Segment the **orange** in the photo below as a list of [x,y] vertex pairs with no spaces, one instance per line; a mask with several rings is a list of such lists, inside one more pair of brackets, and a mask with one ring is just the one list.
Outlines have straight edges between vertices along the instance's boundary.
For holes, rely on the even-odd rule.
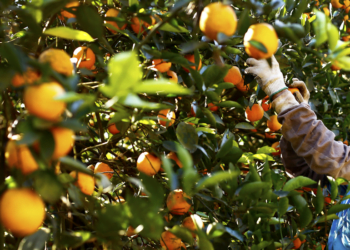
[[178,83],[178,78],[177,74],[173,71],[169,70],[168,72],[167,70],[167,75],[169,79],[169,81],[176,83]]
[[53,100],[59,96],[65,94],[65,90],[61,85],[56,82],[47,82],[49,83],[44,83],[40,85],[30,86],[25,89],[23,100],[25,106],[29,113],[38,117],[51,121],[58,121],[61,115],[66,108],[66,103],[62,101],[58,100]]
[[90,171],[94,172],[95,166],[92,164],[88,166],[87,169],[92,170]]
[[328,8],[326,7],[323,8],[323,12],[324,12],[326,16],[330,16],[330,12]]
[[94,52],[89,48],[85,46],[81,46],[83,47],[79,47],[74,50],[72,58],[76,58],[77,59],[76,63],[78,68],[85,68],[91,70],[93,67],[95,63],[96,59]]
[[172,63],[170,62],[166,62],[162,60],[164,59],[156,59],[152,60],[152,65],[153,65],[155,69],[157,69],[159,72],[164,73],[170,70]]
[[214,2],[216,3],[211,3],[206,6],[203,10],[201,14],[199,22],[199,26],[200,30],[204,33],[204,35],[213,40],[217,40],[218,32],[223,33],[227,36],[231,36],[235,33],[237,26],[237,17],[232,7],[228,5],[224,4],[220,2]]
[[129,237],[136,235],[137,235],[135,232],[135,228],[134,228],[131,226],[129,226],[126,231],[126,236]]
[[35,70],[31,68],[27,67],[29,68],[22,74],[18,73],[14,75],[11,82],[14,87],[19,87],[24,85],[25,84],[32,84],[37,81],[40,77],[39,73]]
[[158,123],[163,126],[165,127],[169,127],[173,125],[175,122],[176,117],[175,112],[170,110],[171,109],[165,109],[160,111],[159,110],[158,117]]
[[[112,8],[110,9],[106,12],[105,17],[118,17],[120,11],[116,9]],[[104,23],[107,23],[113,25],[116,29],[123,30],[126,28],[127,24],[125,24],[121,27],[118,26],[117,22],[113,21],[104,21]],[[108,27],[107,28],[108,30],[114,34],[115,34],[117,33],[118,32]]]
[[344,41],[349,41],[350,39],[350,35],[346,36],[343,36],[341,39]]
[[224,78],[224,81],[227,82],[231,83],[235,85],[238,85],[242,80],[242,76],[240,71],[238,67],[236,66],[232,66],[228,71],[228,72]]
[[152,19],[152,24],[150,24],[141,20],[137,17],[133,17],[131,20],[132,24],[131,25],[132,30],[137,34],[144,31],[144,27],[147,28],[150,26],[155,24],[156,22],[155,18],[152,16],[149,17]]
[[170,152],[166,157],[169,159],[174,160],[179,167],[180,168],[184,167],[183,166],[181,162],[178,158],[175,152]]
[[213,103],[209,103],[208,106],[209,109],[214,112],[218,110],[219,107],[217,106]]
[[187,228],[192,231],[192,234],[193,237],[196,237],[196,235],[193,231],[200,230],[202,230],[204,228],[204,224],[200,216],[194,214],[190,216],[189,216],[184,219],[182,223],[183,227]]
[[[188,54],[190,55],[185,55],[185,58],[190,62],[195,64],[195,56],[192,54]],[[202,62],[200,58],[199,57],[199,62],[197,66],[191,66],[189,67],[193,69],[194,70],[200,71],[198,70],[200,70],[202,66]],[[189,70],[187,68],[183,67],[184,70],[188,73],[189,73]]]
[[91,176],[87,174],[80,172],[77,175],[77,171],[72,171],[70,174],[72,177],[76,179],[75,184],[81,191],[83,193],[87,195],[92,195],[94,190],[95,184],[94,178]]
[[335,63],[331,66],[331,70],[336,71],[341,70],[341,67],[338,66],[336,62],[333,62]]
[[[62,16],[68,19],[70,18],[74,18],[77,17],[73,14],[65,10],[61,10],[61,16]],[[72,7],[78,7],[79,5],[79,1],[73,1],[75,2],[71,2],[67,4],[66,4],[65,8],[72,8],[73,11],[77,11],[75,10],[77,9]]]
[[271,103],[269,103],[269,96],[267,96],[262,100],[262,104],[261,105],[264,111],[266,111],[270,110],[271,106]]
[[343,22],[347,22],[349,18],[349,16],[347,15],[345,15],[343,20],[345,21]]
[[242,80],[239,84],[235,85],[238,90],[242,92],[247,92],[249,89],[249,84],[245,85],[244,83],[244,79],[242,79]]
[[182,215],[186,213],[190,209],[191,205],[192,204],[189,204],[185,198],[191,200],[191,197],[190,197],[180,189],[176,189],[176,190],[170,192],[167,198],[167,208],[169,209],[170,213],[177,215]]
[[268,139],[275,139],[276,137],[276,135],[272,135],[271,133],[265,133],[265,137]]
[[69,76],[73,74],[73,64],[71,63],[70,56],[64,51],[59,49],[51,48],[47,50],[43,52],[42,52],[38,59],[40,63],[49,63],[52,69],[59,73],[64,75]]
[[111,167],[105,163],[100,162],[95,165],[94,172],[95,174],[105,172],[113,172],[113,173],[102,173],[109,179],[111,179],[113,177],[114,173],[113,168],[109,168]]
[[333,8],[337,9],[338,8],[342,8],[343,6],[344,5],[340,3],[339,0],[331,0],[331,5],[332,3]]
[[180,250],[181,248],[182,242],[180,238],[178,238],[172,233],[168,231],[162,232],[160,242],[163,249],[170,250]]
[[23,237],[35,233],[43,223],[45,216],[45,205],[43,201],[38,194],[28,188],[16,188],[12,189],[9,189],[4,192],[0,199],[0,219],[1,223],[5,228],[16,236]]
[[112,134],[116,134],[120,133],[120,132],[117,128],[115,124],[114,123],[110,125],[109,125],[107,129],[108,129],[108,131]]
[[141,172],[145,173],[147,175],[152,176],[156,174],[160,169],[161,165],[161,162],[159,158],[147,152],[143,152],[138,158],[137,163],[137,169]]
[[[265,23],[259,23],[250,26],[244,37],[244,44],[246,53],[250,56],[256,59],[264,59],[269,58],[277,51],[278,45],[278,38],[277,34],[272,25]],[[250,41],[255,41],[259,42],[265,46],[267,53],[261,51],[250,44]]]
[[72,148],[74,143],[74,131],[70,129],[61,127],[56,127],[51,129],[51,132],[54,138],[55,143],[55,147],[53,155],[53,159],[57,159],[61,157],[66,156]]
[[168,214],[164,216],[165,220],[168,222],[172,220],[173,216],[171,213],[168,213]]
[[254,104],[250,110],[249,105],[245,110],[247,118],[250,122],[254,122],[259,120],[263,118],[264,112],[263,108],[258,104]]
[[300,90],[297,88],[288,88],[289,91],[293,94],[298,91]]
[[271,147],[275,149],[277,152],[270,153],[273,154],[271,155],[277,156],[281,154],[281,151],[279,146],[279,142],[276,142],[272,144]]
[[32,154],[28,147],[25,145],[17,145],[16,142],[19,138],[13,137],[13,139],[8,141],[8,142],[5,149],[5,158],[7,161],[9,167],[14,167],[18,169],[20,169],[23,174],[29,174],[33,172],[39,168],[39,167]]
[[271,130],[269,131],[274,132],[278,130],[282,127],[282,124],[279,123],[277,117],[277,115],[272,115],[268,121],[267,119],[267,127]]

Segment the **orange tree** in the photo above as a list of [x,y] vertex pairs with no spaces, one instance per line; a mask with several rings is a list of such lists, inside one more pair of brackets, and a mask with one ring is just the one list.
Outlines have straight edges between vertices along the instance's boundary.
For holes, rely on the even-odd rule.
[[338,196],[338,185],[348,182],[344,179],[331,180],[331,191],[319,186],[314,189],[306,187],[317,183],[305,177],[289,178],[281,162],[278,144],[281,135],[275,114],[253,77],[244,73],[247,57],[268,58],[275,53],[288,85],[294,77],[304,80],[311,93],[310,105],[322,121],[345,143],[348,139],[350,96],[348,92],[349,48],[348,1],[296,0],[252,1],[166,0],[96,0],[76,1],[2,0],[0,21],[1,156],[0,181],[0,245],[7,249],[40,249],[44,247],[51,249],[146,249],[150,248],[179,249],[323,249],[326,243],[331,221],[346,206],[337,204],[345,197]]

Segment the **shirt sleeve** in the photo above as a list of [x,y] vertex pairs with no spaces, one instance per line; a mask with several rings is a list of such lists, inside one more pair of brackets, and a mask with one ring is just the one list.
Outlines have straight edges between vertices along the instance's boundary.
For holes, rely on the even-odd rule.
[[292,148],[298,156],[303,158],[306,162],[308,166],[318,174],[328,174],[335,178],[339,177],[343,177],[350,180],[350,148],[341,142],[335,141],[334,139],[335,135],[324,125],[322,121],[318,120],[315,114],[307,104],[302,103],[280,113],[278,117],[279,122],[283,125],[282,129],[282,133],[285,139],[290,142]]

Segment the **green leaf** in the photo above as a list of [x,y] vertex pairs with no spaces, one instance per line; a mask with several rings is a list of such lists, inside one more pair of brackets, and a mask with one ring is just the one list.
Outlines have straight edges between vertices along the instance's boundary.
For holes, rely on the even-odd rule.
[[243,153],[243,151],[237,147],[233,146],[226,156],[225,155],[222,159],[221,157],[222,162],[226,162],[224,163],[231,162],[232,164],[236,164],[237,162],[241,157]]
[[306,227],[312,220],[313,219],[312,214],[312,213],[309,207],[305,206],[299,213],[300,213],[300,218],[299,227],[302,229]]
[[258,149],[257,154],[269,154],[277,151],[273,148],[268,146],[263,146],[263,147]]
[[338,219],[340,218],[335,214],[332,214],[330,215],[317,217],[316,222],[317,223],[323,223],[329,220],[333,220]]
[[178,33],[189,33],[188,29],[185,28],[181,26],[176,26],[170,24],[170,23],[165,23],[161,28],[160,26],[159,30],[171,32]]
[[138,108],[153,110],[158,109],[166,109],[171,108],[167,105],[156,103],[152,103],[142,100],[138,95],[134,94],[128,94],[128,95],[120,99],[119,103],[124,105],[126,106]]
[[129,6],[138,5],[139,4],[138,0],[129,0]]
[[328,42],[330,51],[335,49],[337,44],[339,40],[339,31],[337,27],[331,23],[327,23],[327,28]]
[[266,48],[261,42],[253,40],[250,40],[249,42],[251,45],[259,50],[264,53],[267,53],[267,49]]
[[180,143],[187,149],[192,153],[197,149],[196,145],[198,144],[198,136],[194,127],[190,125],[183,122],[179,123],[176,129],[176,135]]
[[223,157],[230,151],[233,146],[233,141],[234,137],[232,134],[225,142],[221,147],[217,153],[215,157],[215,159],[219,159]]
[[52,171],[41,171],[34,173],[35,175],[34,182],[34,186],[37,193],[46,201],[52,204],[56,203],[60,198],[63,194],[64,190],[62,184],[57,177]]
[[216,127],[216,120],[212,112],[213,111],[211,111],[207,108],[202,108],[201,106],[201,110],[202,112],[209,121],[210,124],[214,127]]
[[102,38],[103,36],[103,21],[96,9],[91,6],[87,5],[81,5],[77,8],[76,15],[76,19],[78,20],[80,27],[94,37],[98,38]]
[[330,214],[334,214],[344,210],[350,208],[350,205],[348,204],[335,204],[337,205],[333,205],[328,211],[329,216]]
[[322,189],[319,184],[317,190],[316,198],[313,199],[314,203],[313,201],[315,208],[315,213],[317,214],[321,213],[322,209],[323,211],[324,203],[324,198],[323,194]]
[[329,182],[331,185],[331,199],[334,200],[335,200],[338,194],[338,186],[336,182],[334,181],[333,180],[331,177],[327,177]]
[[48,240],[50,235],[50,231],[48,228],[42,227],[39,229],[33,234],[29,235],[22,239],[19,245],[18,250],[27,250],[40,249],[44,249],[46,241]]
[[56,27],[48,29],[43,33],[45,35],[59,37],[64,39],[80,41],[87,42],[93,42],[94,40],[89,34],[84,31],[82,31],[66,27],[60,26],[62,27]]
[[229,172],[225,171],[223,172],[217,172],[213,174],[209,177],[203,177],[198,183],[196,187],[197,192],[198,192],[205,187],[209,187],[220,183],[221,182],[225,181],[229,181],[235,178],[239,175],[239,172],[235,171],[236,172]]
[[285,185],[283,189],[283,191],[290,191],[303,187],[315,184],[317,183],[311,179],[307,177],[302,176],[298,176],[298,177],[292,179],[288,181]]
[[149,94],[166,95],[170,94],[179,95],[188,95],[192,93],[192,91],[178,84],[174,83],[164,80],[159,80],[157,81],[153,80],[149,80],[141,83],[133,88],[134,93],[144,93]]
[[[219,102],[220,101],[220,97],[219,96],[216,92],[212,91],[206,91],[205,95],[206,94],[208,98],[208,99],[215,102]],[[218,105],[216,104],[215,104],[216,106]]]
[[179,238],[180,238],[184,241],[192,245],[193,243],[193,238],[191,232],[187,229],[183,227],[181,227],[177,225],[176,225],[170,230],[169,231],[175,235]]
[[171,164],[170,159],[169,159],[163,155],[161,158],[162,162],[162,166],[167,176],[169,184],[171,190],[174,190],[178,188],[178,182],[177,177],[174,172]]
[[71,157],[67,156],[60,158],[61,166],[67,167],[68,169],[72,171],[76,171],[84,173],[91,175],[93,175],[92,171],[86,168],[86,166],[82,163],[78,161]]
[[228,233],[233,237],[234,237],[243,242],[244,241],[244,237],[238,230],[234,230],[228,227],[225,227],[227,233]]
[[278,202],[278,210],[279,216],[283,216],[287,211],[289,206],[289,202],[288,197],[282,197],[284,198],[280,198]]
[[327,32],[327,19],[324,13],[315,9],[313,11],[316,15],[316,19],[313,23],[313,25],[316,35],[316,47],[320,46],[322,44],[327,41],[328,37]]
[[233,107],[243,109],[243,108],[238,102],[232,101],[225,101],[221,102],[217,104],[216,105],[216,106],[223,107],[231,108]]
[[249,123],[245,122],[240,123],[236,124],[235,128],[238,129],[244,129],[248,130],[255,129],[255,127]]
[[270,184],[266,182],[256,181],[255,182],[251,182],[246,184],[242,187],[238,189],[237,188],[236,195],[238,194],[240,198],[246,199],[247,197],[251,199],[257,199],[270,188]]
[[208,66],[202,75],[204,80],[205,85],[208,87],[213,86],[211,85],[219,83],[223,82],[223,79],[226,75],[228,71],[231,66],[227,65],[226,65],[223,67],[216,65],[210,65],[212,66]]

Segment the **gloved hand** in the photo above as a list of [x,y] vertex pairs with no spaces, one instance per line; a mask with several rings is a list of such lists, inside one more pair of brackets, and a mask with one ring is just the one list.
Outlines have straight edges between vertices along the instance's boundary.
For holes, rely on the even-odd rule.
[[280,70],[279,65],[277,61],[273,55],[272,58],[272,68],[265,59],[259,60],[252,58],[247,59],[247,63],[252,66],[246,69],[245,72],[252,74],[256,76],[257,81],[264,92],[272,99],[273,95],[287,88],[284,82],[283,74]]
[[310,94],[304,82],[300,80],[297,78],[293,78],[293,83],[289,85],[289,87],[298,88],[299,92],[295,92],[294,94],[296,99],[299,103],[304,103],[308,104],[309,98],[310,98]]

